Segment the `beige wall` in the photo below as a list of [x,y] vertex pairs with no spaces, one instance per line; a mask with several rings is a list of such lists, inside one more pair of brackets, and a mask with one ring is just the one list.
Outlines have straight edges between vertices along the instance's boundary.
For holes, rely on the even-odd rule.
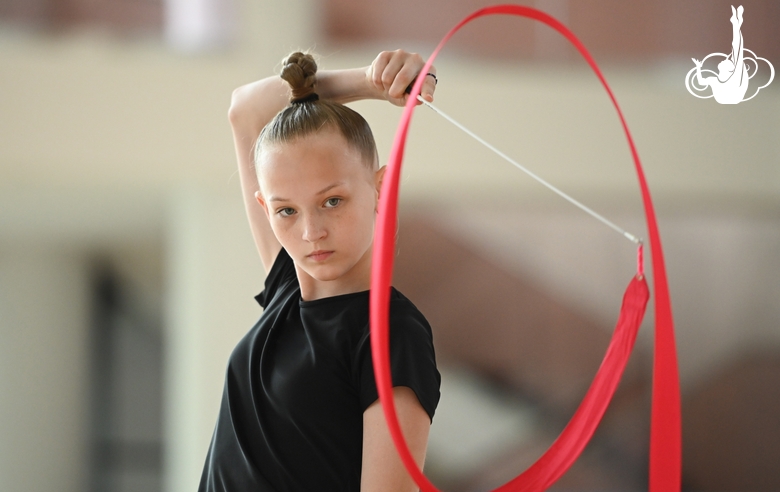
[[4,490],[50,490],[79,491],[86,482],[88,385],[87,358],[88,348],[89,289],[83,255],[63,248],[44,247],[31,244],[17,244],[0,247],[0,381],[2,392],[0,403],[0,487]]

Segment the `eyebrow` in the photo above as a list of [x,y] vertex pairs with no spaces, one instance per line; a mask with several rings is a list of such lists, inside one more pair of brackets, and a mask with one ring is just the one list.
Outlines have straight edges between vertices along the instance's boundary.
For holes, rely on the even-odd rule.
[[[343,180],[329,185],[324,188],[316,193],[316,195],[321,195],[327,192],[336,187],[344,184]],[[275,196],[271,196],[269,199],[269,202],[279,201],[283,202],[290,201],[289,199]]]

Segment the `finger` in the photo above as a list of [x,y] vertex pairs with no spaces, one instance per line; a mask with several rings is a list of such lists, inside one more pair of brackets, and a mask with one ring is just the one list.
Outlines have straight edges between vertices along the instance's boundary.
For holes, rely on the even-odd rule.
[[403,64],[395,76],[388,93],[391,97],[398,98],[402,98],[404,95],[408,86],[414,82],[423,65],[421,57],[418,55],[411,55],[404,60]]
[[[437,82],[435,74],[432,72],[427,72],[424,78],[423,84],[421,88],[420,95],[426,102],[433,102],[433,95]],[[416,82],[416,77],[407,87],[404,93],[404,106],[411,92],[413,87]],[[418,98],[416,101],[416,105],[421,105],[422,103]]]
[[425,78],[421,91],[421,95],[425,100],[429,102],[433,102],[433,95],[435,91],[436,87],[437,81],[435,77],[436,73],[434,67],[430,67],[430,71],[426,73]]
[[382,81],[383,74],[392,56],[392,52],[381,52],[377,57],[372,64],[371,82],[377,89],[383,93],[387,92],[386,91]]
[[[390,98],[402,98],[404,89],[413,78],[414,74],[409,78],[407,66],[407,62],[408,54],[400,50],[395,52],[388,63],[382,76],[383,87],[387,92]],[[406,83],[399,91],[398,86],[403,84]]]

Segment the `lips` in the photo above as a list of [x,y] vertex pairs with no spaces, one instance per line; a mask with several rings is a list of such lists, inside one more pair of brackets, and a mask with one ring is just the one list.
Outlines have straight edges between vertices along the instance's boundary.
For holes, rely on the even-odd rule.
[[307,255],[307,257],[317,262],[323,261],[330,257],[333,253],[333,251],[321,250],[317,250]]

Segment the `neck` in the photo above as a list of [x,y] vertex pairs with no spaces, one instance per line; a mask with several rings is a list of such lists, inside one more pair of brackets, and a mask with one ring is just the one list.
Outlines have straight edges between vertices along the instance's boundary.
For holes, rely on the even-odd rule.
[[319,299],[369,290],[370,284],[372,248],[368,248],[366,252],[350,270],[338,278],[333,280],[324,281],[313,278],[296,264],[295,267],[301,291],[301,296],[304,301],[310,301]]

